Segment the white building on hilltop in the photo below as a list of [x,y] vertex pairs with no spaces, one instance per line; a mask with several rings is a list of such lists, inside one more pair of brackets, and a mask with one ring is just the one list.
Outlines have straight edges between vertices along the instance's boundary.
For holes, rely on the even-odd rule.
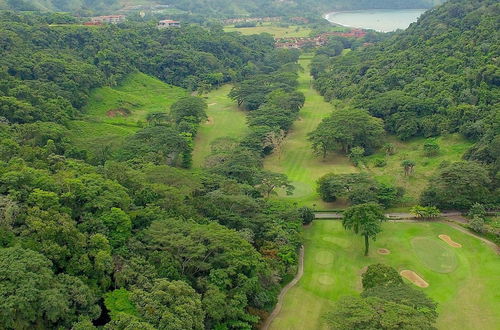
[[158,28],[161,29],[166,28],[170,28],[175,27],[173,28],[178,28],[181,26],[179,21],[169,20],[163,20],[158,23]]

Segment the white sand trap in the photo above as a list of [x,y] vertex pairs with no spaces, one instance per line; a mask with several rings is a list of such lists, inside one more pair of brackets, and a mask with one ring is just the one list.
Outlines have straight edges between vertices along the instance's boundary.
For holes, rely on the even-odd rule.
[[378,253],[382,255],[387,255],[391,253],[390,250],[383,248],[381,248],[377,250],[377,254]]
[[405,278],[412,282],[415,285],[422,288],[426,288],[430,285],[428,283],[417,274],[414,272],[410,270],[404,270],[400,272],[400,275]]
[[440,239],[444,241],[449,245],[455,248],[460,248],[463,246],[459,243],[455,242],[447,235],[442,234],[438,236]]

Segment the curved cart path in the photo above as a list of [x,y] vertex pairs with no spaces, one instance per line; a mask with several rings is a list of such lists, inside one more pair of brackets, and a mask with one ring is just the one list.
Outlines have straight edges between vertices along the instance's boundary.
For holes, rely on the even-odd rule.
[[299,258],[298,271],[296,275],[293,280],[286,285],[281,291],[278,297],[278,301],[274,309],[267,319],[261,328],[263,330],[268,330],[270,325],[280,312],[281,310],[284,298],[287,293],[292,287],[296,285],[303,275],[304,271],[304,246],[302,246],[299,253]]

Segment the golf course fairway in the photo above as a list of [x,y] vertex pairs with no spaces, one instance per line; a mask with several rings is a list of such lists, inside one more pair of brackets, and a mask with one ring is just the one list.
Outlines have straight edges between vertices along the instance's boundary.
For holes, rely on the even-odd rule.
[[[438,329],[471,329],[492,330],[497,329],[500,322],[500,259],[491,246],[444,223],[383,223],[383,231],[371,245],[369,257],[363,256],[363,238],[344,230],[340,221],[330,220],[318,220],[304,230],[305,257],[304,262],[304,274],[298,284],[291,289],[285,297],[281,311],[271,324],[270,329],[278,330],[307,329],[320,329],[325,328],[322,317],[341,296],[358,294],[362,291],[361,274],[366,266],[376,263],[383,263],[392,266],[399,271],[406,270],[413,271],[430,285],[422,290],[438,303],[439,317],[437,323]],[[460,248],[453,248],[439,238],[439,235],[447,235],[463,246]],[[388,249],[390,254],[378,254],[377,249]]]
[[[308,134],[316,128],[323,118],[327,117],[334,109],[333,105],[324,101],[324,98],[313,88],[309,66],[312,58],[304,55],[298,61],[304,71],[299,72],[299,86],[298,91],[304,93],[306,101],[299,114],[299,119],[295,121],[283,145],[281,154],[272,154],[265,159],[264,165],[267,170],[286,174],[295,188],[293,195],[288,197],[302,205],[310,206],[316,209],[331,209],[333,205],[322,202],[316,191],[316,181],[322,176],[328,173],[335,173],[339,174],[357,172],[357,168],[353,166],[347,157],[338,153],[331,153],[324,159],[315,154],[308,139]],[[283,192],[280,196],[286,196]]]

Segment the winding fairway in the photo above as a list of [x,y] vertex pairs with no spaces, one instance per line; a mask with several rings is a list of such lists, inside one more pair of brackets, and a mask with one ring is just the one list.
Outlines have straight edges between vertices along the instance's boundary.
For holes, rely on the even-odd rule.
[[[363,238],[343,230],[340,221],[330,220],[319,220],[304,231],[305,247],[304,275],[297,285],[290,290],[285,298],[282,310],[269,329],[303,330],[324,328],[321,316],[331,308],[333,303],[341,296],[358,294],[361,290],[361,274],[364,267],[374,263],[384,263],[395,267],[398,271],[405,270],[413,271],[429,283],[429,287],[422,290],[439,303],[439,317],[437,325],[438,329],[473,329],[492,330],[497,329],[500,322],[500,262],[499,257],[490,246],[478,239],[470,236],[443,223],[383,223],[384,232],[371,245],[370,257],[363,257]],[[441,234],[448,235],[464,247],[457,249],[450,246],[439,238]],[[375,252],[380,248],[390,249],[391,253],[384,255]]]
[[246,115],[242,110],[238,109],[236,103],[227,96],[233,86],[226,85],[211,92],[205,97],[208,104],[207,114],[208,118],[207,122],[201,125],[195,140],[193,155],[193,167],[202,167],[205,157],[209,156],[211,149],[211,144],[215,139],[228,136],[228,137],[239,138],[243,136],[247,133],[248,128],[246,124]]
[[331,172],[340,174],[356,172],[357,168],[352,165],[348,158],[339,154],[331,154],[324,160],[313,153],[310,143],[307,139],[307,134],[315,129],[322,119],[329,115],[333,109],[332,104],[325,102],[323,98],[311,85],[312,78],[309,73],[310,57],[302,56],[299,62],[303,69],[299,78],[299,89],[306,97],[305,106],[301,109],[299,119],[295,122],[285,141],[280,158],[276,153],[271,155],[265,159],[264,165],[266,169],[277,172],[286,174],[295,186],[295,192],[290,198],[302,205],[313,206],[317,209],[328,209],[334,205],[322,202],[316,191],[316,180],[326,174]]

